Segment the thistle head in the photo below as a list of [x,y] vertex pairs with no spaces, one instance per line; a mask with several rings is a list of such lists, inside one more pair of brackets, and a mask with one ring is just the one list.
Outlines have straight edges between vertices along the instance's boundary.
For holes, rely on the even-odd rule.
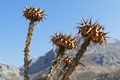
[[43,10],[39,8],[31,7],[27,8],[24,8],[26,9],[22,12],[24,12],[23,16],[25,16],[25,18],[29,20],[34,22],[41,21],[42,21],[45,15]]
[[104,29],[98,22],[92,23],[92,20],[91,19],[86,21],[84,20],[80,23],[80,27],[77,28],[79,28],[79,32],[77,33],[81,34],[83,38],[85,38],[89,39],[93,42],[96,43],[100,43],[100,44],[104,42],[104,40],[105,42],[107,37],[106,34],[108,34],[104,32]]
[[77,44],[77,42],[75,38],[70,35],[66,35],[59,33],[61,34],[57,34],[53,35],[51,40],[53,43],[54,44],[58,46],[59,47],[61,47],[65,49],[71,49],[76,48]]
[[70,64],[74,61],[73,60],[70,56],[66,55],[63,56],[63,60],[66,64]]

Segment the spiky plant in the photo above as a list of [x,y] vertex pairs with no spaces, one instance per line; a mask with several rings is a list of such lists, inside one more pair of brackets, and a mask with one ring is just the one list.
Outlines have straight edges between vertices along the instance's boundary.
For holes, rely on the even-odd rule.
[[[75,37],[74,39],[71,35],[67,35],[60,33],[61,34],[57,34],[53,35],[51,40],[55,46],[56,45],[59,49],[58,50],[56,59],[54,60],[51,68],[50,69],[49,73],[47,74],[52,75],[53,72],[54,74],[53,70],[54,72],[53,67],[55,70],[58,66],[58,63],[59,65],[61,58],[66,64],[71,63],[71,58],[65,55],[64,53],[65,49],[69,50],[75,48],[76,48],[77,42],[75,39]],[[48,80],[52,80],[52,78],[50,75],[51,78]]]
[[26,9],[22,12],[24,12],[23,16],[30,21],[28,31],[25,45],[24,52],[25,53],[24,56],[24,80],[30,80],[29,73],[29,65],[31,61],[30,58],[30,52],[29,54],[30,50],[30,46],[32,38],[34,26],[35,24],[35,22],[39,22],[43,20],[44,16],[45,15],[43,10],[39,8],[31,7],[27,8],[24,8]]
[[104,32],[104,29],[98,22],[92,23],[91,19],[86,21],[84,20],[80,23],[80,27],[78,27],[79,31],[78,34],[82,34],[81,35],[84,39],[83,45],[82,43],[80,50],[76,53],[76,56],[73,60],[73,62],[69,67],[67,71],[64,75],[62,79],[63,80],[68,80],[70,75],[71,75],[74,70],[75,70],[76,66],[78,66],[79,62],[79,61],[85,52],[87,48],[90,44],[90,42],[97,43],[97,44],[101,44],[106,41],[106,37],[107,39],[106,34],[108,34]]
[[[51,40],[52,40],[53,44],[54,44],[59,47],[58,54],[57,54],[57,57],[62,57],[65,62],[69,62],[70,60],[69,60],[70,58],[68,56],[65,56],[64,52],[66,48],[68,50],[76,48],[76,45],[77,45],[77,41],[75,40],[76,39],[71,36],[71,35],[65,35],[65,34],[61,34],[61,33],[60,34],[56,34],[54,36],[53,35]],[[68,59],[69,58],[69,59]]]
[[[53,43],[54,44],[60,48],[58,49],[67,49],[67,50],[71,49],[76,48],[77,41],[76,43],[75,37],[74,39],[71,35],[67,35],[60,33],[61,34],[57,34],[53,35],[51,40]],[[60,55],[61,56],[65,54],[61,53],[58,53],[58,57]]]

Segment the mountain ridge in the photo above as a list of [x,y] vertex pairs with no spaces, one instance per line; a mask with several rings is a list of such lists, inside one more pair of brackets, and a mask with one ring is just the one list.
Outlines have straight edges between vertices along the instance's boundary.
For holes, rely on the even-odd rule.
[[[101,80],[105,80],[104,78],[111,76],[113,77],[110,79],[105,79],[108,80],[119,80],[120,78],[119,73],[120,75],[120,68],[119,70],[120,64],[120,54],[119,56],[120,48],[120,40],[112,40],[108,42],[107,45],[103,45],[101,46],[93,44],[94,45],[90,45],[85,53],[85,54],[80,61],[87,67],[78,66],[71,76],[72,78],[72,80],[81,80],[82,77],[82,80],[94,80],[92,79]],[[39,57],[33,60],[30,66],[30,74],[31,80],[41,80],[43,79],[47,71],[52,63],[52,62],[56,55],[55,48],[54,48],[49,51],[43,56],[39,56]],[[7,77],[8,79],[15,78],[11,80],[23,80],[23,67],[19,70],[13,66],[8,65],[1,62],[0,64],[0,80],[5,80]],[[72,56],[76,55],[72,53],[76,53],[76,50],[72,50],[70,51],[66,51],[66,55],[67,54],[71,56]],[[9,70],[7,67],[7,65],[10,68]],[[16,77],[12,77],[16,75],[18,76]],[[102,76],[102,79],[99,77]],[[4,67],[1,68],[1,66],[2,66]],[[12,73],[14,75],[11,75]],[[10,72],[11,74],[9,74]]]
[[[101,46],[93,44],[94,45],[90,45],[90,47],[88,47],[87,51],[86,51],[84,56],[80,61],[87,66],[91,66],[92,67],[91,65],[97,66],[99,70],[99,68],[99,67],[103,67],[101,68],[100,68],[101,70],[105,71],[108,70],[106,69],[110,67],[107,67],[110,66],[112,67],[113,66],[117,67],[115,66],[120,66],[120,54],[119,56],[120,48],[120,41],[118,40],[114,40],[114,42],[110,42],[106,44],[108,45],[103,45]],[[55,57],[55,53],[56,54],[54,49],[51,50],[47,53],[46,54],[44,58],[43,57],[42,55],[43,61],[45,61],[47,61],[48,63],[45,62],[45,65],[44,64],[44,62],[42,64],[38,64],[43,66],[45,67],[42,69],[40,71],[38,67],[37,72],[37,73],[39,73],[34,76],[35,75],[31,73],[31,76],[36,78],[33,78],[33,80],[37,80],[36,77],[41,77],[42,74],[46,72],[44,71],[47,71],[48,67],[49,68],[52,61]],[[67,53],[68,54],[74,55],[72,54],[77,52],[76,51],[76,50],[72,50]],[[34,68],[31,67],[29,68],[34,70]],[[112,70],[115,68],[110,68]],[[51,58],[49,61],[48,58]],[[49,66],[46,66],[47,65],[49,64]],[[39,63],[39,62],[40,61],[36,62]],[[72,79],[75,80],[77,79]],[[39,78],[37,79],[39,80]],[[40,57],[39,58],[40,60]]]

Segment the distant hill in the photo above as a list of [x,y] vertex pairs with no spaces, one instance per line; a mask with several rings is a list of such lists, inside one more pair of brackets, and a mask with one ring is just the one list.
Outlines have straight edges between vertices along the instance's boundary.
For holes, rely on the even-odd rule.
[[[102,46],[96,45],[92,43],[91,44],[88,48],[84,56],[81,60],[82,63],[85,64],[86,67],[81,66],[79,65],[76,69],[71,76],[72,80],[120,80],[120,41],[118,40],[109,40],[107,44]],[[53,49],[46,53],[45,56],[41,56],[33,60],[30,66],[30,75],[32,80],[45,80],[43,79],[42,79],[51,65],[52,60],[55,58],[56,53],[54,47]],[[0,80],[23,80],[21,75],[23,75],[23,68],[20,68],[20,70],[12,66],[6,64],[0,63]],[[74,49],[76,50],[66,51],[66,55],[67,54],[71,56],[74,56],[77,50],[78,49]],[[80,44],[82,43],[81,41]]]
[[6,64],[0,63],[0,80],[22,80],[22,78],[19,73],[21,73],[18,71],[20,70],[12,66]]

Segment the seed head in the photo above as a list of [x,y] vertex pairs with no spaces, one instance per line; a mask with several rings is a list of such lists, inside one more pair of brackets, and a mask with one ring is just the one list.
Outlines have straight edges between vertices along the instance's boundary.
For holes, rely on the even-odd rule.
[[86,21],[84,20],[80,23],[80,27],[79,28],[78,26],[79,30],[78,34],[81,34],[83,38],[89,38],[92,42],[96,43],[100,43],[100,44],[104,42],[104,40],[105,42],[107,37],[106,36],[107,33],[104,32],[104,29],[98,22],[92,23],[92,20],[91,19]]
[[70,56],[66,55],[63,56],[63,60],[66,64],[70,64],[74,61],[73,60]]
[[74,38],[70,35],[66,35],[59,33],[61,34],[57,34],[53,35],[51,41],[56,45],[65,49],[71,49],[76,48],[77,42],[75,39],[76,38]]
[[42,21],[45,15],[43,10],[39,8],[31,7],[27,8],[25,8],[24,12],[23,10],[24,14],[23,15],[27,18],[25,19],[29,19],[31,21],[37,22],[38,21]]

